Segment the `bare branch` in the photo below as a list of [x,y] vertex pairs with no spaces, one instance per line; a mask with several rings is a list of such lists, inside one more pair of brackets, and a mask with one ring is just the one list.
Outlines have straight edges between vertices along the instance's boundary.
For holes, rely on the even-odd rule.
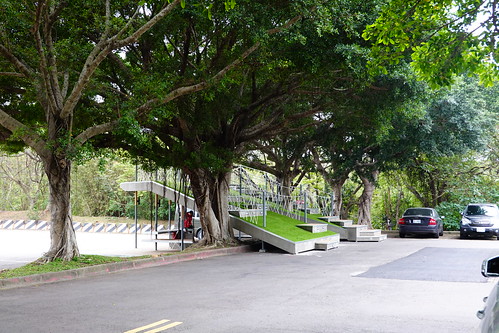
[[0,125],[8,130],[13,133],[16,133],[23,142],[27,145],[33,149],[41,156],[45,156],[49,153],[45,146],[44,142],[40,136],[31,130],[26,126],[5,112],[4,110],[0,109]]
[[64,73],[64,78],[63,87],[61,93],[63,99],[65,99],[67,95],[69,87],[69,72],[67,71],[65,72]]
[[[52,112],[62,107],[62,101],[58,93],[58,89],[54,85],[57,81],[57,77],[54,77],[55,66],[54,54],[50,55],[47,63],[46,53],[45,49],[42,34],[43,33],[45,37],[45,43],[49,49],[48,54],[53,53],[51,36],[50,35],[50,28],[47,21],[43,31],[41,31],[41,26],[47,5],[46,1],[40,1],[37,5],[34,25],[32,31],[35,42],[35,46],[40,59],[40,66],[44,89],[47,93],[48,102],[51,107]],[[54,87],[57,90],[54,92]]]
[[26,77],[25,75],[21,73],[11,72],[0,72],[0,76],[10,76],[23,78]]
[[[128,37],[124,39],[117,41],[117,46],[120,47],[128,45],[137,41],[143,34],[149,30],[158,22],[171,12],[176,6],[180,4],[180,0],[174,0],[166,6],[157,14]],[[118,38],[129,28],[126,25],[118,34],[113,37],[114,40]]]
[[113,121],[106,123],[87,128],[87,129],[79,134],[75,139],[76,140],[81,144],[83,144],[90,139],[100,134],[103,134],[110,131],[116,126],[118,122],[116,121]]
[[260,161],[246,161],[244,164],[252,168],[260,170],[274,175],[275,177],[278,172],[271,166],[267,164],[259,162]]
[[26,77],[33,77],[35,72],[28,66],[25,64],[15,56],[2,44],[0,44],[0,54],[1,54],[18,70]]
[[121,40],[117,39],[127,30],[134,20],[135,14],[132,18],[118,34],[108,39],[106,37],[104,33],[100,40],[88,56],[77,81],[61,112],[61,118],[66,118],[72,113],[76,105],[80,99],[84,89],[95,71],[103,60],[107,57],[112,50],[128,45],[137,41],[144,33],[150,29],[159,21],[174,9],[180,2],[180,0],[174,0],[166,6],[157,14],[128,37]]

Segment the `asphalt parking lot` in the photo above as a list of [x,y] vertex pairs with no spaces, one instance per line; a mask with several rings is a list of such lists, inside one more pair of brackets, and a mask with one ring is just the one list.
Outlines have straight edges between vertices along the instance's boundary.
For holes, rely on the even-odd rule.
[[[110,274],[42,285],[0,291],[0,323],[0,332],[122,332],[165,320],[170,320],[175,323],[167,332],[322,332],[475,332],[480,324],[474,313],[483,306],[482,300],[491,290],[493,282],[480,276],[480,265],[483,258],[499,253],[499,242],[495,240],[462,240],[447,237],[439,239],[415,238],[390,238],[381,243],[358,243],[342,242],[339,248],[327,252],[313,251],[291,256],[278,251],[246,253]],[[123,243],[126,249],[114,249],[114,253],[152,252],[153,244],[139,241],[139,249],[135,249],[133,236]],[[91,237],[88,250],[110,252],[117,243]],[[84,254],[86,245],[82,238],[79,242]],[[58,319],[56,325],[53,319],[56,314]]]

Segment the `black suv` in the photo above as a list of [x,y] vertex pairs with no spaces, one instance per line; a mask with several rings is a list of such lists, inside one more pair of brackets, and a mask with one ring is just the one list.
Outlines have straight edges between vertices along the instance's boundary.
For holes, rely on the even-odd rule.
[[499,241],[499,207],[495,204],[491,204],[486,203],[482,204],[469,204],[463,212],[460,227],[460,238],[467,238],[470,236],[497,237]]

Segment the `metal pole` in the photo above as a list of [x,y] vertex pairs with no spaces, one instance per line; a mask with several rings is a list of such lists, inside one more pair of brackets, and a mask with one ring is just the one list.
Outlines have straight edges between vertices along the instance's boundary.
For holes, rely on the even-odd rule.
[[308,211],[307,206],[307,193],[305,190],[304,195],[304,223],[307,223],[307,209]]
[[[263,191],[263,203],[262,207],[263,213],[263,227],[266,228],[266,193],[267,192]],[[262,239],[261,244],[261,250],[260,248],[259,252],[266,252],[264,244],[264,242]]]
[[171,220],[172,222],[171,217],[171,200],[168,200],[168,218],[169,228],[167,229],[171,230]]
[[240,166],[239,169],[239,194],[242,198],[242,166]]
[[[134,204],[134,211],[135,231],[135,248],[139,247],[138,246],[137,234],[138,230],[137,231],[138,223],[138,206],[137,208],[138,202],[138,195],[137,191],[135,191]],[[135,181],[138,181],[138,162],[136,159],[135,172]]]
[[[158,202],[159,198],[157,194],[155,194],[155,238],[158,239]],[[157,252],[157,246],[158,246],[157,242],[155,242],[155,249]]]
[[[238,202],[241,206],[242,202],[242,166],[239,166],[239,197],[240,195]],[[238,236],[239,242],[241,239],[241,230],[238,230]],[[242,207],[239,207],[239,209],[242,209]]]
[[333,216],[335,215],[334,208],[334,194],[335,193],[331,192],[331,214],[329,215]]
[[267,192],[263,191],[263,203],[262,207],[263,213],[263,227],[266,228],[266,193]]
[[135,191],[134,198],[134,212],[135,230],[135,248],[139,247],[138,246],[137,234],[138,230],[137,231],[138,225],[138,193],[139,192]]

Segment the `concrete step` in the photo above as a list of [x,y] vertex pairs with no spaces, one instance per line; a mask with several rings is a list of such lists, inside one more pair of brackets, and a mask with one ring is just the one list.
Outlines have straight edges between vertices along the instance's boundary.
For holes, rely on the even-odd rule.
[[339,241],[319,241],[315,243],[315,249],[318,250],[323,250],[325,251],[339,247]]
[[383,241],[387,239],[387,235],[385,234],[379,234],[381,235],[373,236],[361,236],[357,237],[357,242],[379,242]]
[[298,224],[297,226],[307,231],[314,233],[318,233],[325,232],[329,229],[327,229],[327,224],[319,223],[308,223],[306,224]]
[[231,215],[239,217],[246,217],[263,216],[263,210],[261,209],[240,209],[238,210],[230,210],[229,213]]
[[340,226],[349,226],[353,225],[353,220],[343,220],[336,216],[322,216],[324,217],[319,217],[320,220],[330,223],[333,223]]
[[318,208],[310,208],[304,209],[306,208],[300,208],[300,211],[307,212],[307,214],[320,214],[320,209]]
[[357,239],[359,236],[361,230],[367,230],[367,225],[353,225],[349,226],[344,226],[344,228],[347,232],[347,240],[350,241],[357,241]]
[[359,236],[377,236],[381,235],[381,230],[377,229],[368,229],[366,230],[359,230]]

